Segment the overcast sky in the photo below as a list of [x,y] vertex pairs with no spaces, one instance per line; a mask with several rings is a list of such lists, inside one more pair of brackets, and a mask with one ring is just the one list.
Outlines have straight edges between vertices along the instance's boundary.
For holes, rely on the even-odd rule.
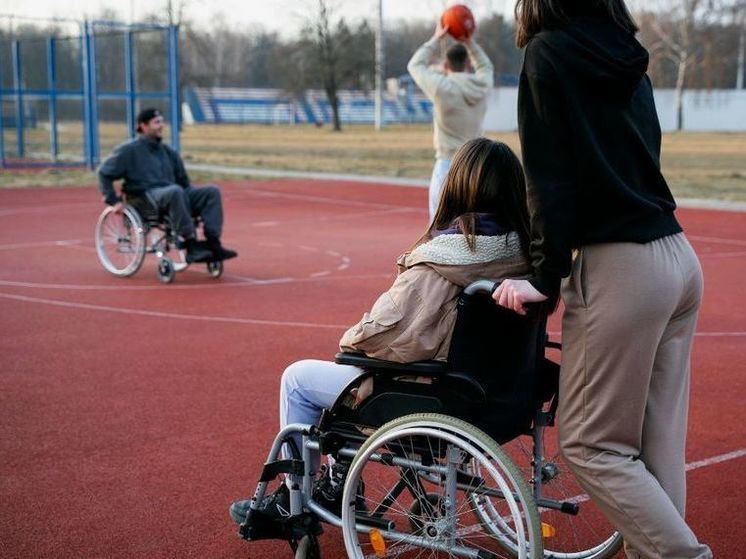
[[[186,19],[198,25],[202,23],[208,26],[214,18],[222,16],[229,25],[237,27],[261,23],[266,29],[282,31],[292,35],[302,24],[304,15],[310,13],[314,5],[314,0],[172,0],[173,5],[184,4]],[[42,18],[51,16],[74,18],[99,15],[104,7],[116,10],[122,20],[128,21],[132,15],[136,21],[149,13],[157,12],[166,13],[167,0],[0,0],[0,14]],[[417,20],[430,19],[434,22],[445,6],[454,3],[465,3],[473,9],[478,25],[479,17],[493,12],[511,14],[515,0],[463,0],[459,2],[444,0],[383,0],[384,20],[397,20],[406,19]],[[343,16],[348,20],[358,20],[365,17],[374,22],[377,11],[378,0],[329,0],[336,14]],[[0,23],[5,29],[8,25],[8,18],[1,18]]]

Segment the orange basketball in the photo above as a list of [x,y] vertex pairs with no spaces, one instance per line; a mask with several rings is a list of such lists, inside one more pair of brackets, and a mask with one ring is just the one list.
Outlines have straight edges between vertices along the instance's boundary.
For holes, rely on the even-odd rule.
[[448,7],[441,16],[441,25],[448,28],[448,33],[458,40],[466,40],[473,34],[476,28],[476,23],[473,15],[470,9],[466,5],[459,4]]

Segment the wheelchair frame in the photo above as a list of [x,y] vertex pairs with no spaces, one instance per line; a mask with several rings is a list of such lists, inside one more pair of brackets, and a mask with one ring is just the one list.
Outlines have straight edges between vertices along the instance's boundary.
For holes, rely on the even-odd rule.
[[[297,559],[321,557],[316,538],[321,531],[320,521],[342,528],[348,557],[385,556],[391,546],[400,551],[402,545],[442,552],[450,556],[488,558],[505,557],[559,559],[610,559],[621,546],[621,536],[606,524],[598,532],[584,525],[586,503],[578,503],[578,495],[557,490],[560,477],[571,475],[558,465],[559,457],[548,461],[544,455],[544,428],[554,425],[556,410],[556,383],[539,405],[527,434],[534,444],[529,451],[512,452],[513,440],[501,446],[481,430],[463,420],[439,413],[415,413],[380,424],[367,438],[355,425],[355,415],[343,412],[349,391],[371,375],[411,375],[449,378],[459,386],[445,389],[470,394],[477,399],[486,397],[485,391],[476,380],[437,361],[405,364],[382,361],[355,354],[337,354],[337,362],[359,366],[367,373],[350,382],[331,409],[325,411],[319,426],[291,424],[276,435],[245,520],[238,533],[247,540],[273,538],[288,539]],[[312,451],[351,461],[343,489],[341,515],[336,515],[314,499],[312,488],[314,477]],[[290,489],[290,515],[278,525],[263,514],[261,507],[269,482],[282,474],[293,474],[303,480]],[[386,476],[371,475],[365,468],[376,471],[372,464],[399,469],[401,475],[377,502],[373,512],[357,510],[358,494],[370,492],[370,480]],[[447,452],[419,454],[427,463],[410,459],[407,452],[392,452],[396,440],[412,440],[429,436],[445,443]],[[411,493],[414,519],[408,519],[412,532],[405,532],[385,517],[403,492]],[[567,533],[558,537],[553,526],[542,519],[557,512],[566,522]],[[494,291],[495,283],[482,280],[465,288],[464,295]],[[465,529],[457,525],[459,513],[465,510],[475,516],[477,523]],[[470,544],[469,536],[463,532],[480,533],[487,543]],[[293,457],[280,459],[282,444],[287,443]],[[301,449],[295,448],[290,435],[302,434]],[[425,485],[443,488],[442,494],[425,490]],[[465,493],[457,510],[455,506],[459,490]],[[559,344],[545,342],[544,347],[560,348]],[[559,496],[551,496],[544,491],[549,487]],[[370,543],[359,540],[367,532]],[[467,464],[462,457],[467,454],[471,457]],[[580,536],[593,539],[592,545]]]
[[[175,274],[187,268],[189,264],[186,260],[185,250],[177,250],[177,258],[172,258],[168,254],[172,247],[178,247],[178,239],[171,226],[167,215],[161,215],[155,210],[143,216],[133,204],[126,203],[120,213],[115,213],[113,206],[107,206],[99,216],[95,231],[95,241],[98,258],[106,270],[119,277],[128,277],[136,273],[142,265],[146,254],[155,254],[158,259],[157,274],[162,283],[171,283],[175,278]],[[206,263],[209,276],[216,279],[223,274],[223,261],[211,261]]]

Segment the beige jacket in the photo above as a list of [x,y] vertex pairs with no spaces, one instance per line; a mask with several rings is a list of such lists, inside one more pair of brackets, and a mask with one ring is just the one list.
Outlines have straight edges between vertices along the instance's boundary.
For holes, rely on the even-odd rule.
[[459,147],[469,140],[482,135],[482,129],[491,90],[494,84],[492,63],[482,49],[474,42],[464,43],[467,48],[475,73],[461,72],[444,73],[431,67],[430,63],[436,55],[439,45],[439,40],[433,38],[422,45],[414,54],[408,64],[407,69],[416,83],[433,103],[434,143],[436,158],[450,159]]
[[456,317],[457,297],[463,287],[478,279],[494,279],[527,277],[532,270],[521,253],[518,237],[515,233],[501,236],[476,236],[476,252],[470,252],[463,234],[448,234],[439,236],[417,247],[410,253],[406,253],[398,259],[399,273],[391,288],[380,296],[370,311],[365,313],[361,321],[346,332],[340,342],[341,351],[362,352],[371,357],[400,362],[409,362],[433,359],[446,361]]

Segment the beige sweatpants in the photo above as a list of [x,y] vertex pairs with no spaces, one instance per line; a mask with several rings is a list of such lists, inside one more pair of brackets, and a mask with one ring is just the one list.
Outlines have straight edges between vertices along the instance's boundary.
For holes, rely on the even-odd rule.
[[687,427],[690,370],[690,354],[703,287],[700,263],[683,233],[646,243],[609,243],[582,247],[575,256],[571,276],[563,283],[562,296],[566,307],[562,327],[563,346],[560,381],[559,430],[562,453],[583,487],[624,537],[629,559],[703,559],[713,557],[709,548],[699,542],[684,520],[686,492],[684,451]]

